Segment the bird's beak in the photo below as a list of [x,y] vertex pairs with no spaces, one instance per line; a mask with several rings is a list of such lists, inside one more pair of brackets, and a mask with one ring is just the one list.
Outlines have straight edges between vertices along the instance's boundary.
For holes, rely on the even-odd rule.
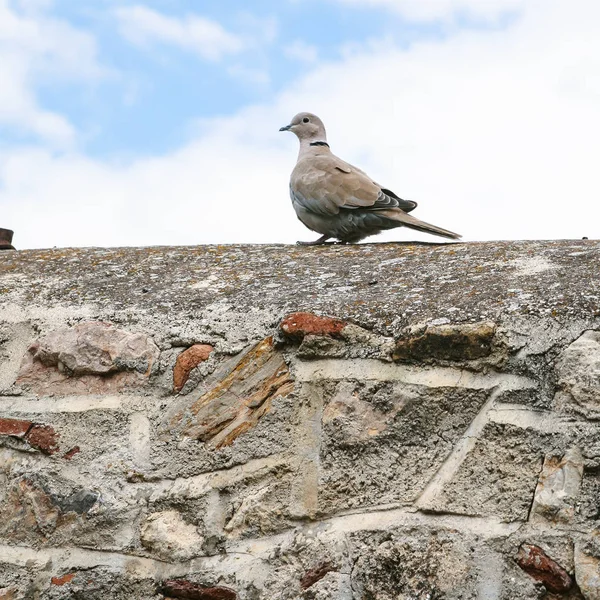
[[280,128],[279,131],[281,132],[285,131],[289,131],[291,129],[292,125],[291,124]]

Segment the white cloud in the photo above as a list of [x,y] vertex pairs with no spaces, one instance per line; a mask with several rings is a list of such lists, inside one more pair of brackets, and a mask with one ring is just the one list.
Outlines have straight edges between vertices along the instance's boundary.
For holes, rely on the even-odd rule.
[[284,47],[284,54],[289,58],[307,63],[315,63],[318,58],[318,49],[314,46],[300,40],[297,40]]
[[[464,234],[467,240],[538,238],[600,238],[600,182],[597,176],[597,158],[600,154],[600,42],[596,25],[600,20],[600,5],[594,0],[530,0],[520,20],[503,32],[458,32],[444,40],[415,44],[406,50],[368,45],[335,64],[319,65],[268,104],[248,108],[231,117],[205,122],[195,140],[170,155],[142,158],[128,164],[110,164],[74,154],[57,156],[43,150],[23,149],[0,157],[2,226],[14,229],[16,246],[182,244],[245,242],[287,242],[318,237],[298,224],[288,199],[287,184],[298,146],[292,135],[276,131],[301,109],[317,112],[325,120],[333,150],[402,196],[419,201],[415,216]],[[374,239],[431,239],[406,230],[394,230]]]
[[106,73],[97,65],[95,40],[88,34],[81,32],[63,21],[47,17],[43,10],[50,3],[38,1],[30,6],[26,14],[18,12],[5,0],[0,0],[0,79],[2,86],[0,97],[0,123],[20,133],[34,134],[55,145],[62,146],[71,144],[75,138],[75,132],[71,124],[62,116],[43,109],[37,101],[34,84],[48,80],[83,79],[96,79]]
[[242,38],[227,31],[217,22],[195,15],[188,15],[182,18],[170,17],[141,5],[119,8],[114,11],[118,19],[121,32],[132,43],[143,46],[159,42],[180,47],[196,54],[205,60],[216,61],[220,59],[225,55],[238,53],[244,49],[244,42]]
[[521,8],[525,5],[525,0],[335,0],[338,2],[350,5],[357,5],[371,7],[381,6],[392,10],[410,19],[421,20],[448,19],[462,13],[476,18],[493,19],[503,13]]

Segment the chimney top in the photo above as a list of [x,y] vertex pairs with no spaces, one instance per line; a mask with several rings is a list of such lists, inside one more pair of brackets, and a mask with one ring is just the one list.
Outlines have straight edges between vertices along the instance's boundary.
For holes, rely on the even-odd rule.
[[12,230],[0,228],[0,250],[12,250],[16,249],[12,246],[13,231]]

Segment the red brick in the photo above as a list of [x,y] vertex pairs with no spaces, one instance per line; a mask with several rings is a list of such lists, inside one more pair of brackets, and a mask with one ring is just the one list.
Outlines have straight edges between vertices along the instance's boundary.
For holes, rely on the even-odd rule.
[[51,582],[53,585],[62,586],[72,581],[75,576],[75,573],[69,573],[59,577],[53,577],[51,578]]
[[220,586],[214,587],[207,587],[185,580],[171,580],[163,583],[161,591],[164,594],[177,599],[196,600],[237,600],[237,595],[235,591],[229,588]]
[[32,426],[32,422],[23,420],[0,418],[0,435],[8,435],[18,437],[24,437]]
[[280,325],[281,331],[289,338],[301,340],[307,335],[318,335],[336,337],[340,336],[347,323],[339,319],[331,317],[324,317],[305,312],[297,312],[289,315],[283,319]]
[[516,560],[517,564],[532,577],[543,584],[550,591],[560,593],[568,591],[572,588],[573,584],[572,579],[566,571],[552,559],[546,555],[544,551],[538,546],[527,544],[523,544],[520,548]]
[[323,578],[326,574],[334,570],[334,567],[329,562],[325,562],[318,565],[307,571],[300,581],[300,585],[303,590],[307,589]]
[[34,424],[28,432],[25,437],[29,444],[46,454],[52,454],[59,450],[58,441],[59,436],[51,426]]
[[69,460],[75,455],[80,452],[80,450],[79,446],[75,446],[68,451],[63,455],[63,458]]
[[189,377],[191,371],[201,363],[207,360],[214,349],[212,346],[203,344],[195,344],[187,349],[178,356],[173,373],[173,386],[175,391],[178,392],[183,388]]

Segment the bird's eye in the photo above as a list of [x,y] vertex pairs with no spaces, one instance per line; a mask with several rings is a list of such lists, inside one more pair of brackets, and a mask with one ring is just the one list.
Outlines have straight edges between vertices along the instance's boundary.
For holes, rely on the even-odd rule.
[[303,123],[307,123],[309,122],[309,118],[308,117],[304,117],[303,119]]

